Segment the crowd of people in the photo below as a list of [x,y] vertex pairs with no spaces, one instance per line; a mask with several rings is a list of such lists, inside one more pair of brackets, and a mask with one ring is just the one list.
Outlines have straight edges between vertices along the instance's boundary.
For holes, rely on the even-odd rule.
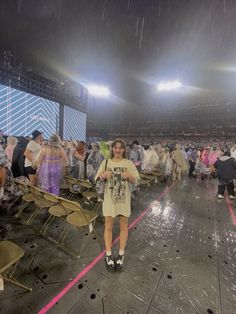
[[[183,173],[188,173],[189,177],[202,181],[208,178],[218,178],[218,199],[224,198],[225,188],[227,187],[229,198],[234,200],[234,183],[236,171],[236,145],[229,141],[217,142],[213,141],[197,142],[180,141],[176,144],[173,140],[167,139],[154,143],[147,139],[142,144],[136,139],[129,144],[120,139],[106,142],[104,141],[88,143],[81,141],[62,141],[58,135],[54,134],[48,139],[44,140],[42,132],[35,130],[30,138],[9,136],[5,137],[0,132],[0,207],[4,200],[4,193],[14,193],[14,178],[28,180],[29,184],[36,186],[49,193],[60,195],[60,189],[66,174],[78,179],[88,180],[99,188],[104,193],[103,212],[105,219],[105,228],[104,235],[106,250],[106,264],[109,271],[121,270],[123,266],[124,252],[128,234],[128,218],[130,214],[131,195],[136,190],[140,180],[139,173],[142,172],[148,174],[158,170],[163,178],[163,182],[167,183],[172,180],[181,180]],[[114,259],[111,252],[112,234],[113,221],[116,216],[120,216],[120,248],[118,257]]]
[[[3,193],[4,184],[6,192],[12,192],[14,182],[13,178],[24,177],[28,179],[32,185],[36,185],[48,192],[59,195],[61,183],[65,174],[68,174],[77,179],[86,179],[93,183],[97,172],[103,160],[107,158],[111,149],[112,141],[102,142],[86,143],[82,141],[63,141],[56,135],[52,135],[48,140],[44,140],[42,132],[35,130],[32,134],[32,138],[26,137],[5,137],[0,133],[0,199],[3,200]],[[180,180],[182,172],[188,171],[188,176],[203,180],[207,178],[216,176],[217,160],[226,153],[230,154],[235,160],[236,156],[236,145],[229,140],[221,139],[216,144],[216,139],[201,139],[198,143],[196,138],[191,141],[187,140],[179,140],[177,145],[172,139],[166,139],[158,140],[159,143],[153,143],[150,139],[144,138],[141,145],[139,140],[134,140],[125,146],[126,159],[131,160],[138,170],[148,173],[153,171],[158,168],[162,174],[165,182],[172,180]]]

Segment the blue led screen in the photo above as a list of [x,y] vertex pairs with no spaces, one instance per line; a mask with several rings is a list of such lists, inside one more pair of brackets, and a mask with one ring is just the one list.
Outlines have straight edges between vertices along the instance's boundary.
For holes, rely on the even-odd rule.
[[48,138],[54,133],[58,133],[59,127],[59,104],[50,100],[43,98],[30,94],[2,85],[0,85],[0,128],[4,134],[8,135],[23,136],[31,136],[32,132],[37,129],[38,130],[44,132],[44,138]]
[[85,141],[86,139],[86,114],[79,111],[75,109],[65,106],[64,109],[64,132],[63,139],[68,140],[76,140]]

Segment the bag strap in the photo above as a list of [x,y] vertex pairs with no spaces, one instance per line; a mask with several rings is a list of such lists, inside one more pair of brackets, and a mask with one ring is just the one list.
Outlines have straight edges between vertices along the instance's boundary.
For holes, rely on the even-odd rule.
[[105,168],[105,172],[107,170],[108,160],[109,159],[106,159]]

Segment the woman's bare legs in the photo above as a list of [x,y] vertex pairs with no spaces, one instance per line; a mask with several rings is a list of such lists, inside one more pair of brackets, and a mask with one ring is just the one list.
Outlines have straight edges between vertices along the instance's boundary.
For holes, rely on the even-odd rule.
[[111,252],[112,240],[113,222],[113,218],[111,217],[105,217],[105,225],[104,236],[106,251],[106,266],[108,271],[113,272],[116,270],[115,260],[113,258]]
[[106,252],[111,252],[112,238],[113,223],[114,219],[112,217],[108,216],[106,217],[105,218],[105,223],[104,238],[105,242]]
[[120,216],[120,251],[124,251],[125,249],[126,244],[128,237],[128,217],[122,216]]
[[124,259],[124,252],[126,245],[126,244],[128,237],[128,217],[120,216],[120,245],[119,254],[116,260],[116,269],[117,271],[121,271],[123,267]]

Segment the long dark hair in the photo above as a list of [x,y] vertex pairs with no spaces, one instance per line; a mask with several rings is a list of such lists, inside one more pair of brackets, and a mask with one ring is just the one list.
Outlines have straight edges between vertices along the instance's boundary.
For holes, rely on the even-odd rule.
[[126,150],[125,152],[126,145],[124,141],[125,140],[119,139],[117,139],[113,141],[111,147],[111,157],[109,158],[113,159],[114,157],[113,149],[116,145],[117,144],[119,143],[124,150],[123,154],[122,155],[123,158],[126,158]]
[[85,143],[83,142],[79,142],[76,148],[77,153],[81,155],[83,155],[85,151]]

